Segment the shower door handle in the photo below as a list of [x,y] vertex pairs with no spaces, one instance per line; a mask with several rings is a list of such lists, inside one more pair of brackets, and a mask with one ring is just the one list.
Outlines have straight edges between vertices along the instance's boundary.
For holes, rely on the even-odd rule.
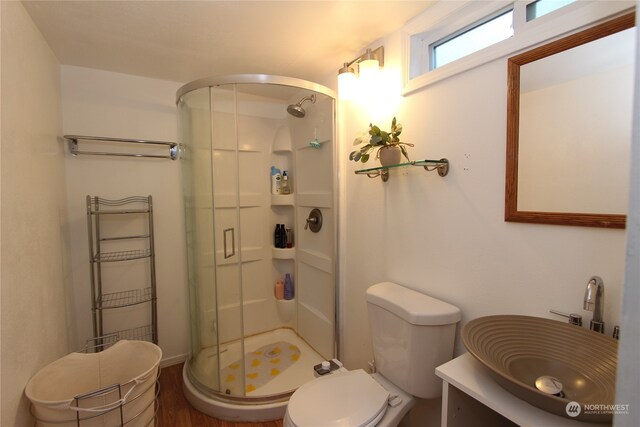
[[[235,237],[234,228],[230,228],[223,230],[224,240],[224,258],[227,259],[235,255]],[[231,253],[228,252],[228,250],[227,237],[230,232],[231,238]]]

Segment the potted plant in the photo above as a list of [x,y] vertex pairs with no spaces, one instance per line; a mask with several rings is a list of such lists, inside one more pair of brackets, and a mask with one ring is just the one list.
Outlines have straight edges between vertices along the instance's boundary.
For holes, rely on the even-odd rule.
[[377,126],[370,124],[368,133],[354,139],[354,145],[366,144],[349,154],[349,159],[358,162],[366,163],[369,159],[371,151],[376,151],[375,158],[380,160],[380,162],[383,166],[387,166],[399,163],[402,155],[410,162],[406,148],[406,146],[414,147],[414,144],[401,142],[399,136],[402,131],[402,125],[397,123],[395,116],[391,124],[391,128],[390,132],[383,131]]

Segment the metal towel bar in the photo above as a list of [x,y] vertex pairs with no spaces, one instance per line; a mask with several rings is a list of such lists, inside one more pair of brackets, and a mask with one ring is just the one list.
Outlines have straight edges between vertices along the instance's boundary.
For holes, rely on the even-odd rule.
[[[178,159],[178,144],[174,142],[157,141],[137,139],[130,139],[105,137],[70,135],[63,135],[69,142],[69,149],[72,155],[94,155],[115,156],[136,157],[159,158],[164,158],[174,160]],[[150,154],[134,152],[116,152],[94,151],[83,151],[78,149],[78,142],[81,140],[86,141],[119,143],[140,144],[160,146],[166,146],[169,150],[169,155]]]

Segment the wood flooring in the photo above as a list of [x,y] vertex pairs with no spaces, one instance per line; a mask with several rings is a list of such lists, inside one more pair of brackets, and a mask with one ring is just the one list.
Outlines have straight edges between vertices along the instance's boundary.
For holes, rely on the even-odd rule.
[[283,421],[281,420],[259,423],[243,423],[223,421],[206,415],[198,411],[191,406],[184,396],[182,390],[182,372],[183,364],[174,365],[162,368],[160,379],[159,409],[157,415],[158,427],[283,427]]

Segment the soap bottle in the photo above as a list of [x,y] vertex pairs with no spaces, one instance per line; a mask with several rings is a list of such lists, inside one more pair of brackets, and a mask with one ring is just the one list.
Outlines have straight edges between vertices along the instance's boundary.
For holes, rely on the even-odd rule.
[[285,229],[286,235],[286,248],[292,248],[293,246],[293,232],[291,228],[287,228]]
[[284,285],[284,299],[286,300],[290,300],[294,298],[294,293],[292,280],[289,273],[288,272],[285,276]]
[[280,231],[281,229],[280,236],[279,245],[278,247],[283,249],[286,248],[287,239],[286,230],[285,224],[280,224]]
[[278,300],[283,300],[284,298],[284,285],[283,281],[280,279],[276,282],[275,287],[275,298]]
[[282,194],[286,195],[291,194],[291,190],[288,173],[287,171],[283,171],[282,175],[281,188],[281,194]]
[[275,248],[279,248],[281,247],[282,235],[285,231],[281,226],[281,224],[276,224],[276,226],[274,232],[274,246]]

